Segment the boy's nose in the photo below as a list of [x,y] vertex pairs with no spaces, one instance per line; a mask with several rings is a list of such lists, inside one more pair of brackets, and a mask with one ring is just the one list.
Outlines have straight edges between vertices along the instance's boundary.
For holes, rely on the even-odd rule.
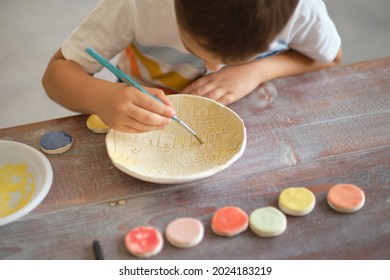
[[222,68],[222,64],[214,63],[212,63],[204,61],[204,63],[207,69],[211,71],[216,71]]

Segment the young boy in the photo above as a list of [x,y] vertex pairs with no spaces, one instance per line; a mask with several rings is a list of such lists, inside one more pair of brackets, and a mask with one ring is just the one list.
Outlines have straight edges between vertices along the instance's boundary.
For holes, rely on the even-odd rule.
[[[139,133],[164,128],[175,114],[165,94],[178,92],[205,96],[226,105],[241,99],[261,84],[272,79],[301,73],[334,65],[341,61],[341,39],[321,0],[129,0],[103,0],[73,32],[50,61],[43,79],[44,88],[51,98],[68,109],[89,114],[95,113],[110,127],[123,132]],[[93,74],[101,70],[101,65],[85,52],[86,47],[91,47],[109,60],[120,52],[118,67],[139,82],[150,92],[162,100],[165,104],[160,103],[136,89],[125,85],[94,78]]]

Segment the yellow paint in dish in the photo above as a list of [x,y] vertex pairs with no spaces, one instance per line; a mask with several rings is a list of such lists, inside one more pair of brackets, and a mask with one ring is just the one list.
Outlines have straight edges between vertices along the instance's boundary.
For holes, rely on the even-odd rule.
[[26,163],[22,162],[15,165],[10,164],[6,164],[0,167],[0,218],[7,216],[14,213],[25,206],[30,200],[34,191],[35,187],[35,181],[33,175],[28,171],[28,167]]

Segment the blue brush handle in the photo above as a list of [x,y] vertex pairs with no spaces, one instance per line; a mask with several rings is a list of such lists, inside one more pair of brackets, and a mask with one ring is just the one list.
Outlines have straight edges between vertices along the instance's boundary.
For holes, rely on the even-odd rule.
[[89,47],[85,49],[87,53],[100,63],[102,65],[110,71],[119,79],[123,82],[130,86],[134,86],[135,87],[142,92],[148,95],[158,101],[162,103],[164,103],[162,101],[155,96],[149,93],[136,82],[131,78],[119,69],[112,64],[93,49]]

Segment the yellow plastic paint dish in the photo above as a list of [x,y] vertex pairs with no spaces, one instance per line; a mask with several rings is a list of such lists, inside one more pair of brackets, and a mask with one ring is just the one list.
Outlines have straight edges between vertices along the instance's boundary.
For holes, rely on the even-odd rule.
[[280,210],[281,210],[286,214],[294,216],[303,216],[308,214],[314,209],[316,200],[314,195],[311,191],[306,188],[300,187],[296,187],[292,188],[287,188],[282,191],[279,196],[279,200],[278,201]]
[[51,165],[47,158],[39,151],[27,145],[17,142],[0,140],[0,226],[10,223],[26,215],[40,204],[46,196],[50,189],[53,178],[53,173]]

